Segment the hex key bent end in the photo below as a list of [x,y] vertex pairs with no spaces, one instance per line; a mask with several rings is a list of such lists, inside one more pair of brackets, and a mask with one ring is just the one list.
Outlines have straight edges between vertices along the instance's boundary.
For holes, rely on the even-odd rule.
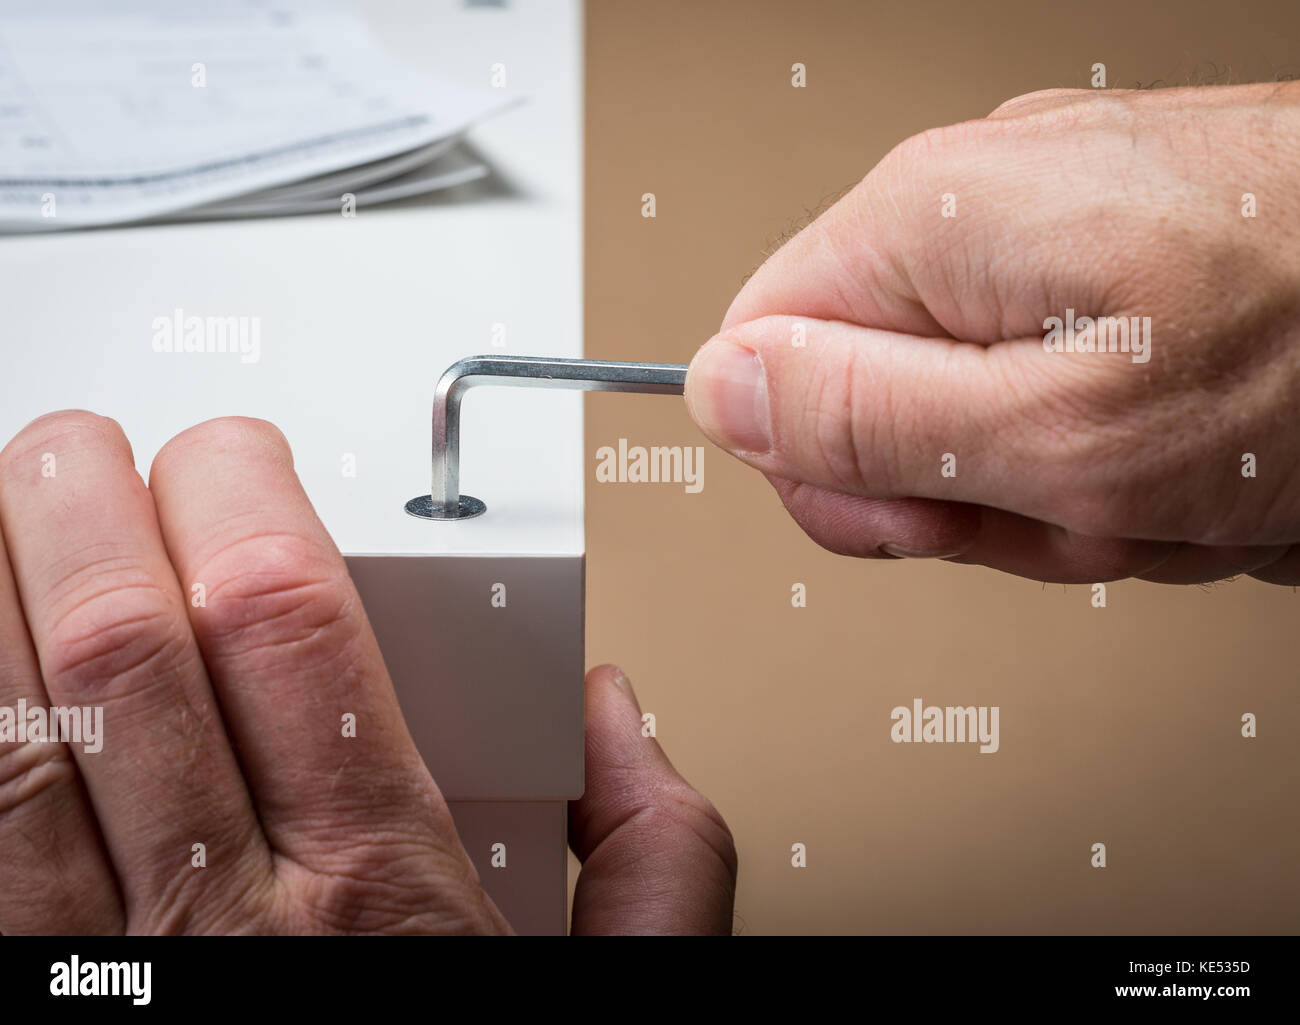
[[419,496],[406,503],[405,510],[415,517],[437,520],[470,519],[486,511],[485,502],[459,492],[460,403],[465,392],[474,386],[484,385],[683,395],[687,365],[486,354],[466,357],[451,365],[439,379],[435,392],[432,420],[432,481],[430,494]]

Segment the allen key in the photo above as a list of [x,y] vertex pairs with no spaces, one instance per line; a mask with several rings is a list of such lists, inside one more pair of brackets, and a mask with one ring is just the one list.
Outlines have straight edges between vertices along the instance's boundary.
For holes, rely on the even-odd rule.
[[466,390],[483,385],[683,395],[687,369],[686,365],[487,354],[462,358],[446,370],[436,386],[432,418],[432,493],[413,498],[405,504],[406,512],[416,517],[434,520],[470,519],[487,511],[483,500],[459,492],[460,403]]

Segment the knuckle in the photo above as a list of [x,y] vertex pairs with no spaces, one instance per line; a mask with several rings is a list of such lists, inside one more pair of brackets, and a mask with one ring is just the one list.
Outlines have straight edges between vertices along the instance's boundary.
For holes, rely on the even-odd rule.
[[894,146],[866,177],[864,184],[873,197],[882,201],[877,204],[884,209],[900,209],[910,207],[923,195],[928,196],[931,190],[927,184],[930,176],[926,171],[948,155],[947,147],[952,136],[946,128],[933,128],[907,138]]
[[317,884],[306,905],[317,929],[331,933],[360,934],[381,932],[386,933],[400,933],[410,927],[412,931],[421,931],[418,924],[422,910],[418,898],[427,895],[410,893],[401,883],[379,883],[348,876],[337,876]]
[[900,433],[890,392],[891,373],[882,372],[879,354],[869,353],[865,347],[850,347],[843,358],[817,362],[793,424],[794,433],[802,440],[803,457],[812,461],[834,489],[846,493],[886,497],[897,491],[905,455],[897,450]]
[[862,451],[872,451],[870,439],[857,437],[863,428],[861,411],[854,404],[854,381],[857,375],[852,367],[846,375],[823,363],[818,365],[815,376],[808,391],[803,413],[814,448],[814,455],[839,490],[850,492],[861,490],[863,483]]
[[68,748],[64,744],[28,741],[24,743],[13,742],[0,744],[0,823],[6,822],[22,809],[31,807],[41,800],[47,800],[60,789],[74,783],[77,777],[75,766]]
[[167,677],[182,665],[188,648],[188,629],[176,598],[144,575],[139,567],[119,564],[114,557],[106,569],[102,565],[82,573],[82,577],[60,603],[49,626],[44,671],[46,678],[76,690],[96,689],[125,676]]
[[338,933],[420,933],[435,932],[457,934],[495,931],[481,884],[469,860],[422,840],[404,838],[353,845],[343,853],[337,868],[309,873],[298,891],[302,909],[308,917],[308,930]]
[[268,910],[273,904],[274,877],[260,851],[261,833],[222,807],[215,822],[227,839],[208,849],[209,865],[201,869],[193,866],[189,847],[178,852],[158,848],[138,864],[125,894],[131,933],[144,935],[223,934],[266,931]]
[[996,122],[970,121],[928,129],[899,142],[867,175],[856,205],[872,211],[872,234],[866,237],[889,239],[894,277],[910,282],[910,262],[924,258],[937,259],[953,240],[964,238],[972,229],[969,216],[946,220],[937,216],[940,200],[945,193],[963,194],[973,187],[987,194],[993,186],[986,169],[988,161],[979,154],[996,136]]
[[713,855],[734,883],[738,873],[738,857],[733,835],[725,820],[708,798],[684,782],[661,793],[659,800],[645,804],[633,818],[637,829],[650,837],[663,837],[665,842],[677,847],[684,839],[689,842],[691,837]]
[[908,137],[894,147],[884,159],[890,166],[912,170],[929,162],[936,158],[950,155],[958,142],[966,137],[963,122],[959,124],[933,127]]
[[1033,113],[1048,107],[1054,107],[1074,101],[1085,101],[1096,93],[1090,90],[1061,87],[1055,87],[1025,93],[1011,98],[998,105],[990,114],[990,118],[1006,117]]
[[311,885],[304,894],[305,904],[316,927],[326,932],[363,933],[398,928],[411,917],[414,901],[409,901],[399,882],[390,883],[345,872],[335,875],[314,874]]
[[321,542],[290,533],[263,533],[242,538],[213,555],[194,577],[207,587],[206,605],[196,620],[197,628],[235,653],[291,651],[296,665],[309,669],[353,656],[360,633],[355,592],[342,561]]
[[715,854],[734,884],[738,876],[738,856],[732,832],[720,813],[708,798],[691,789],[688,796],[678,798],[681,805],[689,810],[693,831]]
[[910,180],[928,182],[935,179],[935,169],[941,170],[944,182],[952,182],[956,174],[981,145],[996,137],[998,129],[988,121],[977,119],[932,127],[906,138],[892,149],[880,164],[885,168]]

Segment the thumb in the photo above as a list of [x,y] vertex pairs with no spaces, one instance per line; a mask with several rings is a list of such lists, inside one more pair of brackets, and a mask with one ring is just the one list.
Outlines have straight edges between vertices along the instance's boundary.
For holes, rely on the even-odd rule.
[[616,666],[594,668],[586,677],[586,787],[583,797],[569,804],[570,844],[583,865],[574,895],[572,934],[731,934],[737,862],[730,830],[712,804],[678,774],[654,738],[644,736],[641,710],[627,678]]
[[832,320],[770,316],[729,325],[698,352],[687,376],[686,397],[692,417],[713,441],[767,474],[793,518],[815,541],[834,552],[856,556],[960,559],[1039,579],[1069,582],[1108,580],[1149,571],[1170,556],[1168,543],[1095,538],[1098,502],[1107,502],[1110,490],[1096,487],[1096,446],[1070,409],[1083,403],[1081,372],[1059,363],[1050,375],[1040,339],[1007,340],[991,346],[868,328]]
[[[947,339],[922,337],[839,322],[783,316],[770,316],[732,325],[697,352],[687,376],[686,399],[691,415],[710,440],[771,476],[872,499],[916,497],[994,504],[1006,494],[998,483],[1023,477],[1023,469],[1008,464],[1042,444],[1021,424],[1038,418],[1010,416],[1023,393],[1026,401],[1040,402],[1042,392],[1022,386],[1039,341],[1011,341],[990,347]],[[945,454],[951,454],[960,472],[944,474]]]

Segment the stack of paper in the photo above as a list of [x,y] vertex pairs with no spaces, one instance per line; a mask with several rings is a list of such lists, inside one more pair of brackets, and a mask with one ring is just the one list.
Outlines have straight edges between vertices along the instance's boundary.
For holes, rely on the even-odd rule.
[[230,217],[332,210],[427,192],[468,181],[487,173],[485,166],[454,147],[466,128],[511,103],[510,96],[493,89],[471,89],[414,72],[385,55],[353,12],[316,0],[221,0],[124,0],[108,8],[98,0],[8,0],[0,10],[0,231],[38,231],[158,219]]

